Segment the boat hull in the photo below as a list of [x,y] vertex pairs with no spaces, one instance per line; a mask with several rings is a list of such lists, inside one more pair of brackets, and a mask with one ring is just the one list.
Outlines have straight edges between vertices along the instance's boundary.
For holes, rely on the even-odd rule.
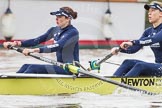
[[[64,94],[68,94],[82,92],[91,92],[99,94],[111,94],[112,92],[115,88],[115,86],[113,86],[110,88],[109,89],[110,84],[106,83],[102,82],[104,81],[97,80],[93,78],[75,78],[77,79],[69,78],[2,78],[4,79],[0,79],[0,94],[9,95],[47,95]],[[112,90],[109,90],[110,89]]]
[[[86,77],[82,77],[73,79],[72,77],[26,77],[15,77],[11,76],[13,77],[1,77],[0,80],[0,95],[52,95],[65,94],[69,94],[81,92],[90,92],[103,95],[112,94],[117,91],[118,86],[93,78]],[[162,78],[153,78],[147,77],[149,78],[143,77],[145,78],[110,78],[110,79],[121,83],[125,83],[138,88],[152,92],[157,93],[161,93],[162,91]]]

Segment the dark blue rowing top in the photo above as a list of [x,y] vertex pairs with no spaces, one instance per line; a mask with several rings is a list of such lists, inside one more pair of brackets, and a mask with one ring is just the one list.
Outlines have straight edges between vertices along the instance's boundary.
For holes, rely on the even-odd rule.
[[79,33],[77,29],[71,25],[70,25],[65,28],[61,29],[60,27],[53,27],[49,29],[46,33],[36,38],[23,41],[22,42],[22,46],[24,47],[28,47],[35,46],[43,42],[50,40],[52,38],[54,38],[55,41],[54,44],[41,47],[40,48],[40,53],[47,53],[56,52],[57,60],[58,61],[64,63],[72,63],[74,61],[79,61]]
[[154,54],[155,58],[155,62],[158,63],[162,63],[162,24],[159,25],[159,26],[155,28],[151,27],[147,28],[144,32],[142,36],[141,35],[140,39],[131,41],[133,42],[133,46],[130,47],[126,50],[121,50],[121,52],[128,53],[134,53],[141,49],[144,46],[150,46]]

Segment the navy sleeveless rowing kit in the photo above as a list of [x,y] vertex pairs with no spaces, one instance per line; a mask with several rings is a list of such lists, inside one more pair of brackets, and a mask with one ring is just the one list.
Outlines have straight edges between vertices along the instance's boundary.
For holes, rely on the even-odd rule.
[[[58,62],[65,63],[73,63],[73,61],[78,61],[79,63],[79,41],[78,43],[79,37],[79,33],[77,29],[71,25],[70,25],[65,28],[61,29],[60,27],[53,27],[49,29],[46,33],[36,38],[27,40],[26,41],[22,41],[22,47],[30,47],[35,46],[43,42],[45,42],[53,38],[54,38],[55,42],[53,45],[49,45],[41,47],[40,48],[40,53],[47,53],[56,52],[57,60]],[[19,73],[33,73],[50,74],[71,74],[68,70],[64,70],[61,68],[57,66],[52,65],[28,64],[24,64],[18,72]]]
[[159,25],[159,26],[155,28],[151,27],[147,28],[139,40],[134,40],[132,41],[133,45],[126,50],[121,50],[121,52],[130,54],[135,53],[140,50],[143,46],[150,46],[150,47],[154,54],[155,58],[155,63],[150,63],[139,60],[131,59],[126,59],[122,64],[117,70],[114,74],[114,76],[127,76],[131,77],[136,76],[162,76],[162,42],[162,24]]

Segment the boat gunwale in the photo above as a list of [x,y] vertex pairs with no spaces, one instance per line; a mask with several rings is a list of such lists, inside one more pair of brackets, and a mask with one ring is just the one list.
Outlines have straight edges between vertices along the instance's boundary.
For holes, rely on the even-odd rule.
[[[86,75],[77,76],[73,75],[69,75],[57,74],[31,74],[17,73],[3,73],[1,74],[0,75],[0,79],[9,78],[74,78],[72,79],[79,78],[94,78]],[[130,77],[124,77],[126,76],[121,77],[109,76],[104,76],[102,77],[111,78],[162,78],[162,77],[158,77],[148,76],[144,76]]]

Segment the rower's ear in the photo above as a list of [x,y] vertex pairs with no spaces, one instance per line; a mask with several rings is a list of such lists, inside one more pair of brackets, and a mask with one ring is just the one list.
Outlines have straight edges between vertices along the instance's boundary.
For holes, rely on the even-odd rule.
[[160,11],[160,17],[162,17],[162,11]]

